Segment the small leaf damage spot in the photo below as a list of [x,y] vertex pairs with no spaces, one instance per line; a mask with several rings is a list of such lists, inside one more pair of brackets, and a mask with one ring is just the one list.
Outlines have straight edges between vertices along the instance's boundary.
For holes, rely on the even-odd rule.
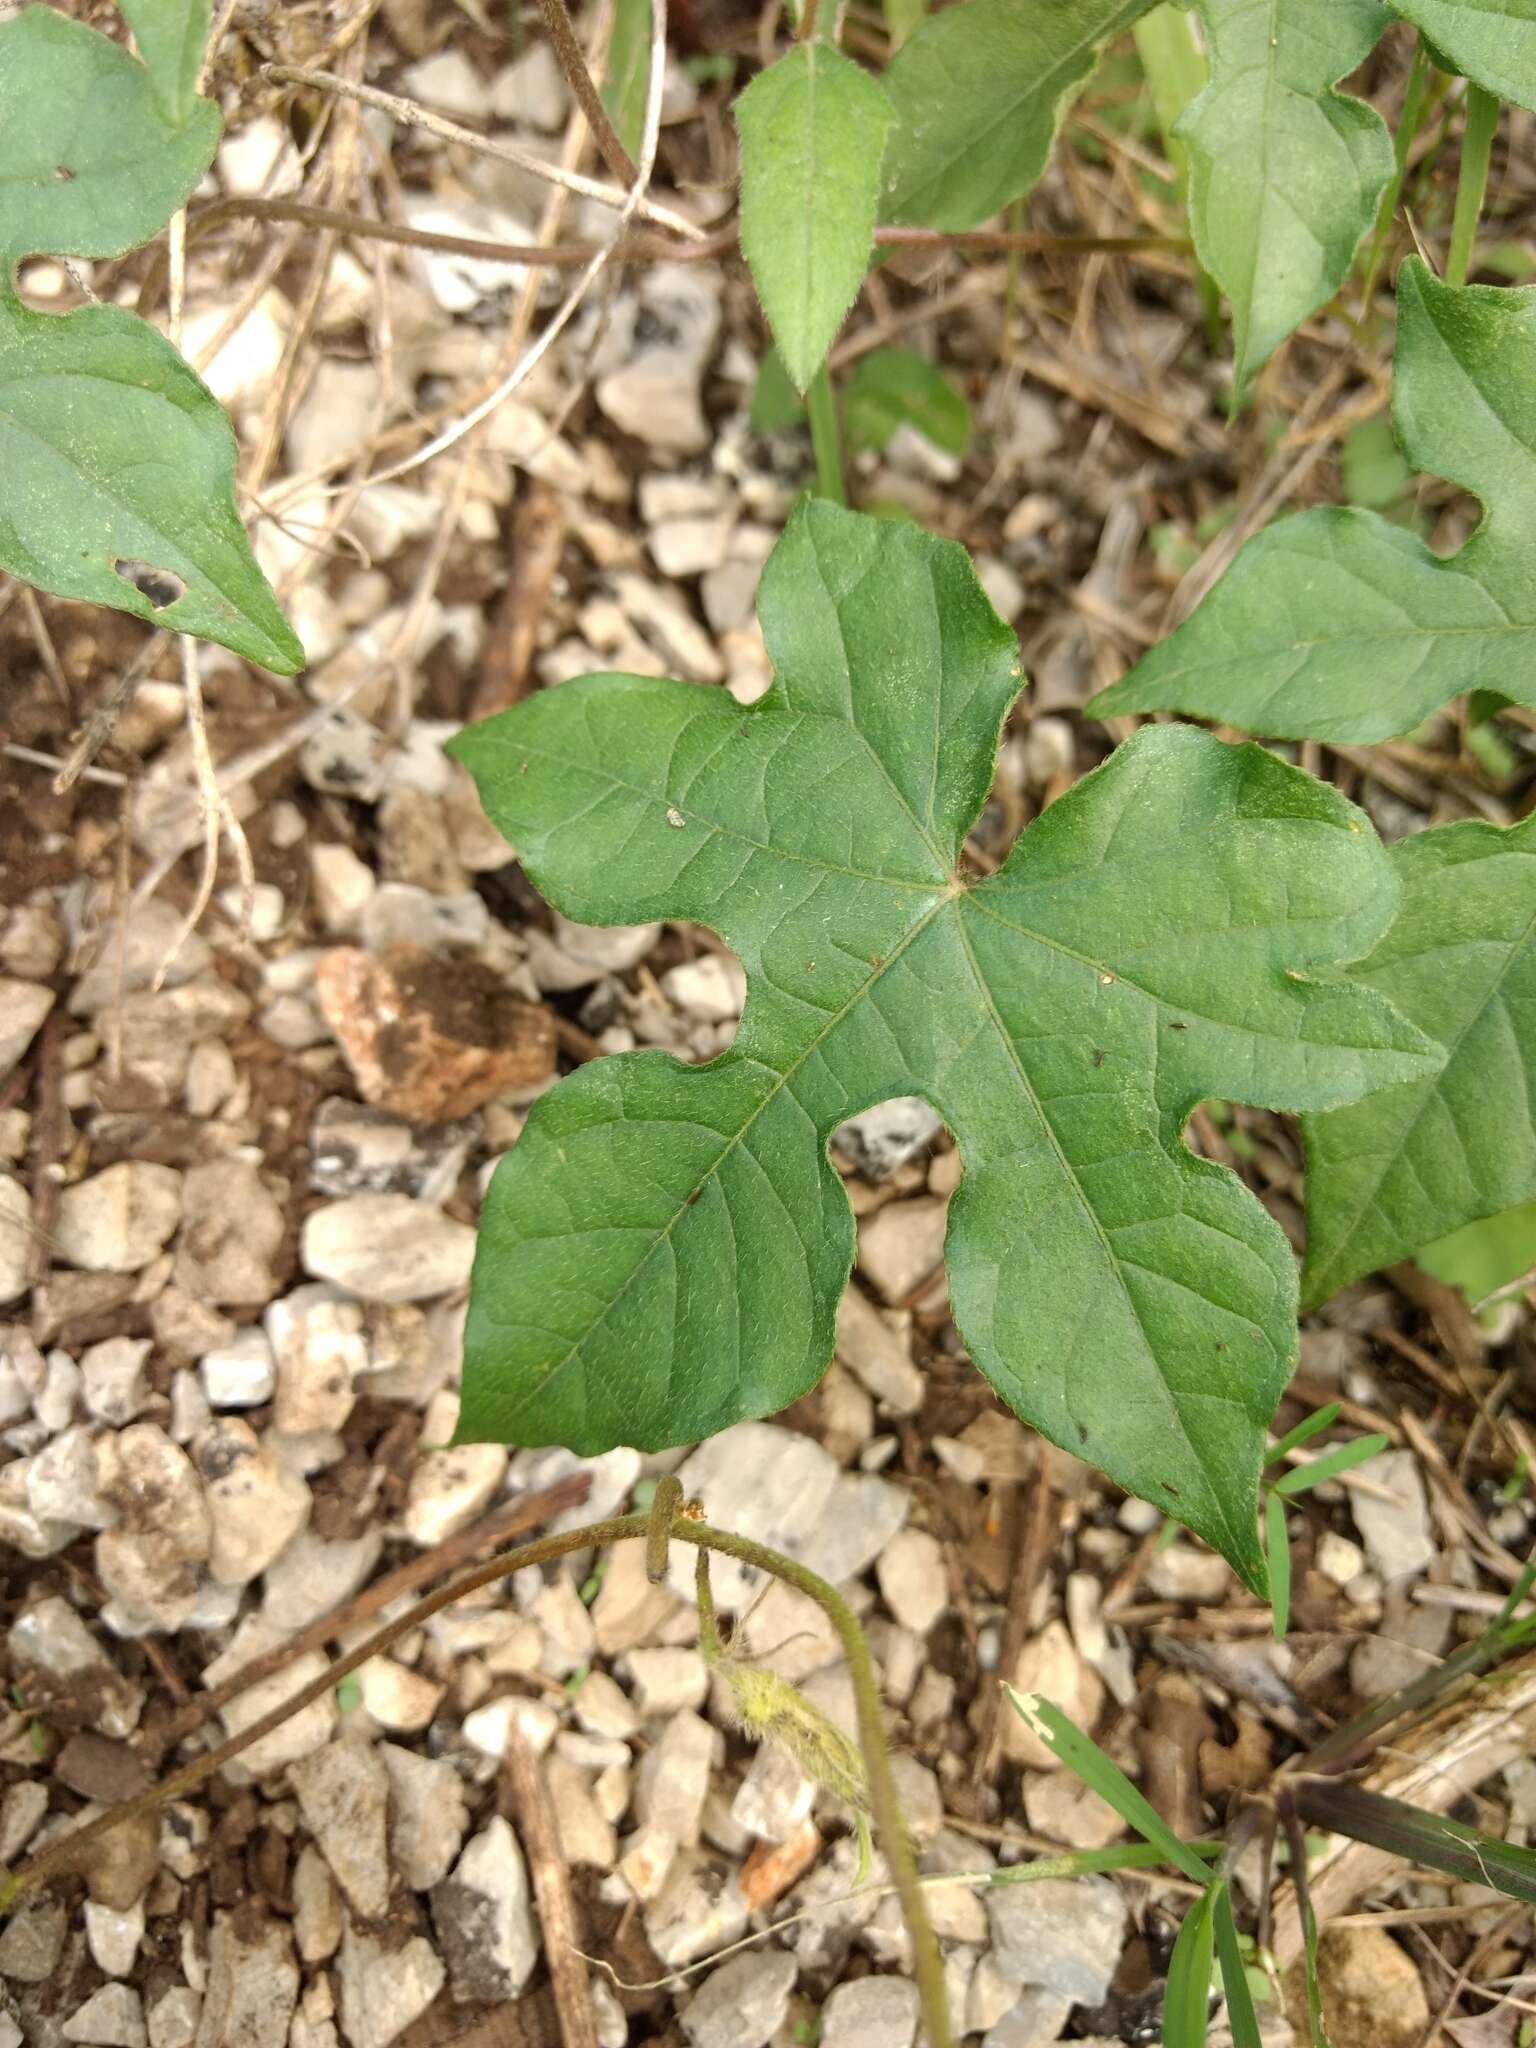
[[666,814],[666,821],[670,828],[682,828],[685,824],[685,820],[682,814],[673,807],[668,807]]
[[136,559],[116,558],[113,563],[114,572],[135,587],[156,610],[162,610],[175,603],[186,594],[187,586],[184,580],[173,572]]

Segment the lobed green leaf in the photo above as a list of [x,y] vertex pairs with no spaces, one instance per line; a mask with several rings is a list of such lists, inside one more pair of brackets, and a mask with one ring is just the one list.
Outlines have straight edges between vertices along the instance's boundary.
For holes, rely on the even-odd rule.
[[802,43],[754,79],[735,104],[741,147],[741,242],[781,357],[796,388],[803,392],[815,374],[859,289],[873,249],[880,175],[891,110],[880,85],[865,70],[824,43]]
[[970,229],[1031,189],[1043,170],[1062,118],[1095,66],[1103,44],[1155,4],[1153,0],[968,0],[932,15],[906,39],[884,76],[896,120],[887,156],[883,213],[890,220],[954,230]]
[[1270,735],[1368,743],[1409,731],[1458,692],[1487,686],[1536,707],[1536,327],[1536,288],[1453,287],[1440,283],[1420,260],[1410,258],[1399,273],[1394,403],[1398,433],[1410,463],[1448,478],[1482,499],[1487,515],[1460,553],[1443,560],[1413,533],[1369,511],[1324,508],[1283,520],[1253,538],[1193,616],[1091,705],[1099,715],[1172,709]]
[[1188,152],[1190,221],[1198,256],[1231,301],[1235,331],[1235,386],[1238,392],[1286,336],[1339,289],[1394,169],[1393,147],[1384,121],[1365,101],[1333,91],[1334,82],[1360,65],[1391,18],[1383,0],[1197,0],[1211,61],[1211,80],[1179,120],[1176,132]]
[[1360,1275],[1402,1259],[1466,1224],[1536,1198],[1536,1123],[1531,1109],[1536,1071],[1536,821],[1536,815],[1507,829],[1472,820],[1424,831],[1398,842],[1390,854],[1403,893],[1400,915],[1354,976],[1382,993],[1449,1052],[1439,1071],[1381,1092],[1368,1102],[1306,1119],[1308,1241],[1303,1293],[1308,1302],[1320,1301]]
[[553,903],[586,923],[681,917],[713,927],[744,963],[750,995],[735,1046],[701,1069],[652,1052],[593,1062],[540,1100],[487,1195],[468,1320],[462,1436],[579,1448],[676,1445],[784,1406],[812,1386],[826,1365],[853,1248],[852,1217],[826,1145],[843,1118],[889,1096],[922,1095],[953,1130],[966,1170],[951,1207],[947,1252],[954,1312],[976,1362],[1016,1413],[1218,1545],[1254,1586],[1265,1582],[1255,1511],[1265,1431],[1295,1354],[1295,1268],[1282,1232],[1234,1176],[1184,1147],[1184,1124],[1204,1096],[1315,1110],[1425,1070],[1428,1042],[1376,993],[1312,971],[1369,950],[1396,907],[1391,870],[1365,819],[1337,793],[1255,747],[1234,749],[1189,728],[1146,729],[1030,826],[999,873],[970,885],[958,857],[990,786],[1001,722],[1020,683],[1013,640],[986,602],[963,551],[916,530],[812,502],[800,507],[764,572],[759,609],[777,680],[756,707],[666,680],[604,675],[568,683],[460,736],[451,750],[474,771],[486,808]]

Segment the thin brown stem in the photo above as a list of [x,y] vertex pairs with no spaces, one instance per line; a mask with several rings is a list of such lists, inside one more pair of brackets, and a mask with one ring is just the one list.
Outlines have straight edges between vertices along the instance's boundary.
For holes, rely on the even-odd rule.
[[584,115],[596,146],[618,183],[627,187],[635,185],[638,169],[611,123],[562,0],[536,0],[558,61]]

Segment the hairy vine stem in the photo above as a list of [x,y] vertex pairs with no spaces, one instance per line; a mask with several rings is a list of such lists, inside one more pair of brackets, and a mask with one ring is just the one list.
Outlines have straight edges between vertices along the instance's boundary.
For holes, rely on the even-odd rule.
[[0,1915],[57,1875],[79,1869],[81,1852],[123,1824],[197,1789],[251,1746],[328,1692],[343,1678],[464,1595],[518,1571],[587,1548],[636,1539],[647,1541],[648,1563],[655,1564],[661,1536],[725,1555],[775,1577],[813,1600],[832,1624],[848,1661],[876,1835],[900,1900],[912,1944],[913,1966],[930,2048],[953,2048],[942,1963],[901,1808],[885,1730],[883,1710],[869,1646],[855,1613],[831,1586],[797,1562],[765,1546],[677,1512],[665,1526],[653,1515],[634,1514],[543,1537],[460,1571],[327,1668],[324,1673],[236,1735],[143,1791],[50,1843],[16,1874],[0,1874]]

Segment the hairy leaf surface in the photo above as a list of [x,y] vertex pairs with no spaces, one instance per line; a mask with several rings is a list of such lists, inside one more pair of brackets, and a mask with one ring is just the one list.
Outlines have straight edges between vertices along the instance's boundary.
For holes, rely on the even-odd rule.
[[118,0],[119,7],[132,29],[160,104],[170,121],[180,126],[194,111],[201,64],[210,29],[210,0]]
[[1029,827],[1001,871],[970,884],[960,850],[990,787],[1001,723],[1020,683],[1013,640],[986,602],[963,551],[910,528],[807,503],[765,567],[759,607],[777,681],[750,711],[720,692],[634,676],[591,676],[546,692],[456,740],[490,813],[553,903],[582,922],[690,918],[714,928],[744,962],[750,994],[735,1046],[703,1068],[651,1051],[591,1062],[540,1101],[493,1182],[482,1218],[467,1337],[462,1436],[580,1448],[675,1445],[782,1407],[814,1385],[832,1353],[834,1312],[851,1268],[853,1221],[826,1143],[842,1118],[893,1095],[925,1097],[955,1132],[965,1176],[951,1206],[947,1252],[954,1312],[976,1362],[1019,1415],[1218,1544],[1254,1585],[1264,1580],[1254,1508],[1264,1429],[1292,1365],[1296,1279],[1284,1235],[1231,1174],[1185,1149],[1184,1123],[1204,1095],[1315,1109],[1423,1070],[1425,1040],[1378,995],[1310,972],[1371,947],[1396,902],[1389,864],[1367,823],[1339,794],[1254,747],[1235,749],[1187,727],[1145,730]]
[[1155,4],[1154,0],[970,0],[930,16],[904,43],[883,78],[896,118],[887,156],[883,213],[890,220],[958,231],[974,227],[1032,188],[1043,170],[1062,117],[1093,69],[1103,44]]
[[1415,257],[1399,273],[1394,405],[1398,433],[1410,463],[1454,481],[1483,501],[1487,515],[1459,554],[1442,559],[1414,534],[1368,510],[1321,508],[1279,521],[1251,540],[1194,615],[1092,704],[1099,715],[1173,709],[1271,735],[1367,743],[1407,732],[1458,692],[1484,686],[1536,707],[1536,288],[1448,287]]
[[212,158],[221,124],[212,103],[193,98],[184,123],[172,124],[157,101],[148,69],[126,50],[47,7],[34,7],[0,25],[0,567],[60,596],[92,600],[221,643],[282,674],[302,667],[303,653],[252,556],[233,501],[236,444],[218,403],[160,333],[121,308],[94,305],[58,317],[23,307],[11,281],[16,262],[32,254],[114,257],[149,237],[186,198]]
[[1339,289],[1393,169],[1393,145],[1383,120],[1365,101],[1333,91],[1334,83],[1363,61],[1391,17],[1382,0],[1197,0],[1211,57],[1211,81],[1184,113],[1176,131],[1189,153],[1191,224],[1199,260],[1226,292],[1233,309],[1238,390],[1286,336]]
[[1306,1119],[1308,1232],[1304,1295],[1316,1303],[1360,1275],[1410,1255],[1466,1224],[1536,1198],[1536,876],[1536,816],[1507,829],[1472,820],[1416,833],[1393,847],[1390,857],[1403,893],[1396,922],[1354,976],[1381,992],[1448,1051],[1442,1070],[1379,1093],[1366,1102]]
[[882,88],[866,71],[824,43],[799,45],[755,79],[735,104],[741,143],[741,242],[782,360],[797,388],[803,392],[816,372],[857,292],[872,254],[883,152],[892,114]]
[[1464,75],[1499,96],[1526,108],[1536,108],[1536,0],[1391,0],[1396,12],[1416,24],[1450,62]]

